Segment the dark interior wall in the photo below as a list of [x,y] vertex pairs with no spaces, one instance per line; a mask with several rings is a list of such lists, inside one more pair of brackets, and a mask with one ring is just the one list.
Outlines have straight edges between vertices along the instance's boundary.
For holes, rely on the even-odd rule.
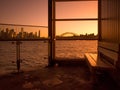
[[118,31],[119,35],[119,44],[120,42],[120,0],[117,0],[118,6],[118,24],[119,28],[118,26],[119,30],[118,29],[119,33]]
[[119,20],[119,14],[120,16],[119,9],[119,4],[120,0],[101,0],[101,20],[102,18],[101,25],[101,37],[102,41],[111,42],[119,43],[118,42],[120,43],[120,33],[119,26],[120,26],[119,23],[120,25]]
[[[100,3],[99,3],[101,7],[100,8],[100,14],[98,14],[102,16],[99,18],[101,18],[100,22],[99,26],[100,24],[99,33],[100,37],[99,38],[101,39],[98,39],[105,42],[118,43],[120,44],[120,8],[119,10],[120,6],[120,0],[100,0]],[[120,56],[120,52],[119,50],[119,54],[118,61],[116,63],[117,70],[116,71],[112,73],[114,79],[120,86],[120,58],[119,60]]]

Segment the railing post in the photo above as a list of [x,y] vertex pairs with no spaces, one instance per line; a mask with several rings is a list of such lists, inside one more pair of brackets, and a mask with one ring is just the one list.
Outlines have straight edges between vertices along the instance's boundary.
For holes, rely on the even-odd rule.
[[21,42],[20,41],[16,41],[16,62],[18,73],[20,72],[20,60],[21,62],[20,57],[20,46]]

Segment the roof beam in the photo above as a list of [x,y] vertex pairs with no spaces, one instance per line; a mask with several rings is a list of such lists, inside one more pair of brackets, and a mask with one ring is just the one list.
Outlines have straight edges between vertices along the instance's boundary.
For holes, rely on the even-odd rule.
[[70,1],[68,2],[73,1],[99,1],[97,0],[54,0],[57,2],[67,2]]

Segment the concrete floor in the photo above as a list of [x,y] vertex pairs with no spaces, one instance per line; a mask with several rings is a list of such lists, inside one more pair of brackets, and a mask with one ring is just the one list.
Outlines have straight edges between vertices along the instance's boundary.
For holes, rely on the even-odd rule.
[[93,84],[90,80],[90,73],[88,67],[84,65],[79,65],[81,66],[57,66],[45,68],[40,68],[33,71],[29,71],[17,74],[12,74],[1,76],[0,77],[0,90],[120,90],[112,79],[108,77],[107,76],[103,78],[99,78],[99,82]]

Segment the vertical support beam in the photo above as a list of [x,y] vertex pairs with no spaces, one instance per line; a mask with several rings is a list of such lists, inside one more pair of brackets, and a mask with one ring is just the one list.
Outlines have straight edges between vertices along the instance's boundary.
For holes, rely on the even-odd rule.
[[56,20],[55,22],[56,16],[56,9],[55,0],[53,0],[53,5],[52,5],[53,7],[52,11],[53,9],[53,19],[52,17],[53,26],[52,37],[53,49],[53,56],[52,57],[54,61],[55,59],[55,42],[56,38],[55,40],[56,32],[55,34],[56,30]]
[[[98,0],[98,42],[102,40],[102,35],[101,37],[102,33],[102,29],[101,31],[102,26],[101,25],[102,20],[101,13],[102,15],[101,11],[102,13],[101,9],[102,11],[101,7],[102,8],[101,4],[102,6],[101,1],[102,0]],[[98,58],[100,54],[98,48],[97,49],[98,53]]]
[[48,0],[48,36],[50,40],[49,39],[48,46],[48,66],[50,66],[52,61],[52,41],[51,43],[52,39],[51,41],[52,37],[52,0]]
[[101,6],[101,0],[98,0],[98,41],[101,41],[102,39],[101,32],[102,34],[101,26],[102,28],[101,24],[102,20],[101,14],[102,16],[102,12],[101,9],[102,11]]
[[20,72],[20,44],[21,42],[20,41],[16,41],[16,61],[18,73]]
[[55,51],[55,40],[54,42],[55,38],[55,21],[52,20],[55,18],[55,1],[53,0],[48,0],[48,33],[49,37],[48,48],[48,66],[53,66],[54,65]]

